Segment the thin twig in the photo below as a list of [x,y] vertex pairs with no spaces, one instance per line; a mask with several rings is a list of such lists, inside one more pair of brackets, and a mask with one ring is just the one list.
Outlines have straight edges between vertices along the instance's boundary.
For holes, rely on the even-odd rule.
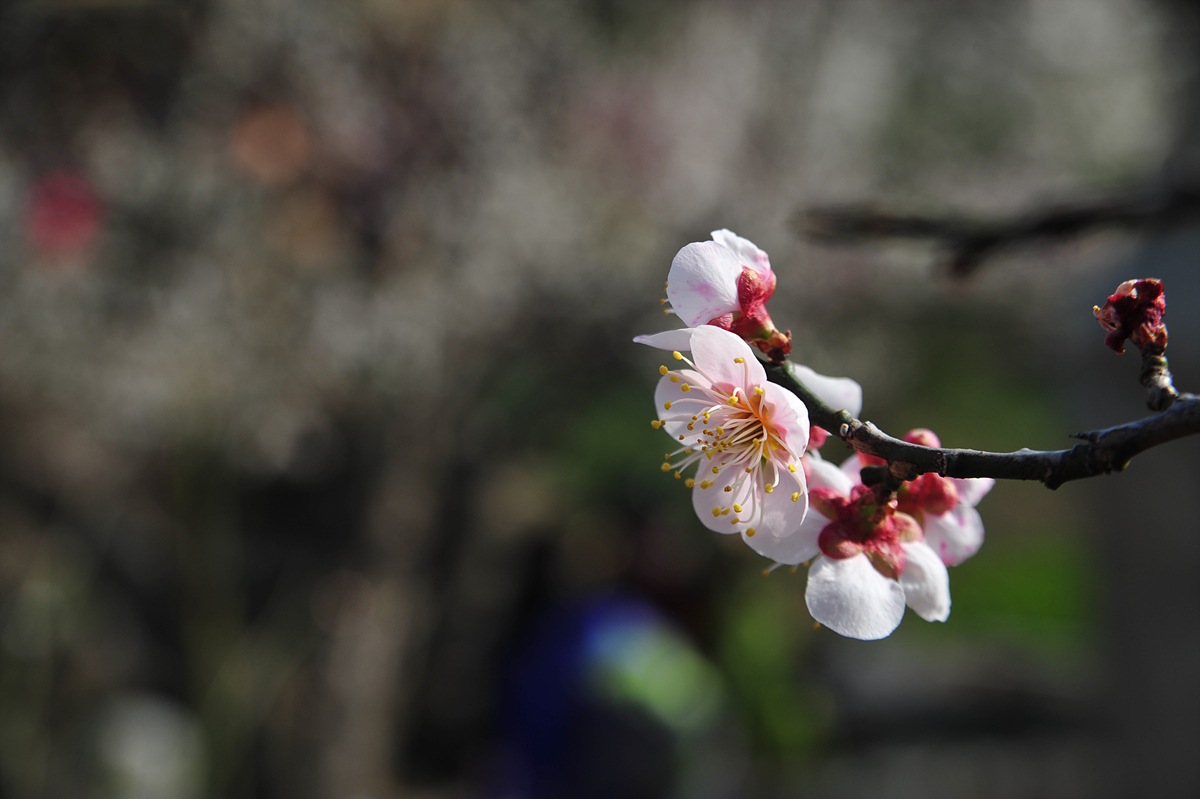
[[1027,449],[1006,453],[950,448],[932,448],[906,442],[888,435],[871,423],[860,421],[844,410],[835,410],[819,399],[792,374],[790,362],[766,365],[768,378],[795,393],[808,407],[811,423],[834,433],[855,450],[883,458],[891,464],[890,473],[909,479],[931,472],[949,477],[1036,480],[1054,490],[1065,482],[1123,470],[1130,460],[1138,454],[1166,442],[1200,433],[1200,396],[1181,394],[1169,409],[1157,415],[1115,427],[1077,435],[1085,441],[1068,450],[1038,451]]
[[957,215],[919,215],[886,210],[867,204],[818,207],[800,212],[796,222],[802,233],[810,238],[831,243],[854,243],[869,239],[907,239],[928,240],[946,249],[950,273],[964,277],[1000,250],[1014,245],[1071,238],[1102,228],[1132,228],[1175,224],[1200,214],[1200,186],[1183,185],[1151,190],[1142,188],[1106,197],[1052,205],[1010,218],[989,220]]

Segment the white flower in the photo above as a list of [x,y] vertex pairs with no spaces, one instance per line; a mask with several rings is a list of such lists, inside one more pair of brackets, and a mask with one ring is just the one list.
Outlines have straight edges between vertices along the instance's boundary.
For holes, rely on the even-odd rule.
[[[984,539],[984,525],[976,506],[996,483],[992,478],[959,479],[942,477],[935,474],[926,474],[902,485],[898,493],[898,506],[900,510],[913,516],[923,528],[926,542],[939,556],[946,566],[955,566],[970,558],[980,549]],[[842,469],[854,484],[861,483],[860,471],[864,465],[885,463],[880,459],[856,453],[843,464]],[[904,441],[940,448],[940,442],[935,434],[925,429],[915,429],[906,434]]]
[[[693,506],[704,525],[721,533],[742,533],[747,541],[760,536],[783,540],[799,529],[807,510],[807,489],[801,460],[810,436],[807,407],[791,392],[767,381],[765,371],[746,343],[730,332],[708,325],[638,339],[652,346],[674,345],[673,357],[691,367],[675,370],[663,366],[655,397],[659,418],[651,424],[665,430],[678,447],[667,455],[662,469],[681,478],[684,469],[697,465],[695,476],[687,481],[693,492]],[[691,360],[682,352],[691,351]]]
[[780,563],[794,565],[816,558],[809,571],[805,599],[813,619],[844,636],[867,640],[886,637],[900,624],[906,605],[927,621],[945,621],[950,613],[949,573],[935,552],[922,539],[920,528],[912,517],[891,507],[880,508],[872,489],[852,483],[849,476],[832,464],[810,455],[807,462],[811,508],[801,527],[783,543],[757,538],[748,542],[756,551]]

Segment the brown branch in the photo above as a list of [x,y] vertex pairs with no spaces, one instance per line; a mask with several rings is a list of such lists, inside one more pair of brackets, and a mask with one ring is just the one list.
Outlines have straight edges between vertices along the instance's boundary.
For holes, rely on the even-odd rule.
[[998,251],[1021,244],[1070,238],[1104,228],[1133,229],[1158,225],[1172,225],[1200,215],[1200,186],[1182,185],[1151,190],[1137,189],[1103,198],[1087,199],[1052,205],[1010,218],[989,220],[957,215],[931,215],[909,214],[881,209],[868,204],[818,207],[799,212],[796,223],[801,232],[809,238],[830,243],[855,243],[867,239],[903,239],[932,241],[946,251],[949,271],[956,276],[965,276]]
[[1169,409],[1157,415],[1115,427],[1076,435],[1085,441],[1068,450],[1038,451],[1027,449],[1006,453],[950,448],[932,448],[906,442],[888,435],[871,423],[858,420],[845,411],[833,409],[818,398],[793,376],[789,362],[765,365],[769,379],[794,392],[808,406],[811,423],[834,433],[855,450],[887,459],[891,477],[909,480],[929,472],[949,477],[1037,480],[1053,490],[1066,482],[1123,470],[1131,459],[1142,452],[1169,441],[1200,433],[1200,397],[1188,394],[1179,395]]

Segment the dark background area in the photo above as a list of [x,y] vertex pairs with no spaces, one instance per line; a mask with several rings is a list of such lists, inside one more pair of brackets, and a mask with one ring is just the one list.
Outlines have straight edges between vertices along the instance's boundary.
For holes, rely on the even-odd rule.
[[1186,226],[1006,250],[966,280],[949,280],[929,246],[888,243],[832,248],[803,240],[794,219],[807,206],[864,201],[907,210],[1005,216],[1059,201],[1190,181],[1197,156],[1196,24],[1189,4],[1107,0],[996,2],[388,0],[30,0],[0,4],[0,797],[199,797],[1168,797],[1200,794],[1200,664],[1196,444],[1181,441],[1140,457],[1126,473],[1060,488],[1002,483],[980,505],[989,538],[977,557],[950,571],[954,611],[945,625],[909,617],[889,640],[859,643],[814,628],[803,604],[804,579],[701,527],[684,488],[658,469],[665,439],[649,427],[659,355],[629,340],[677,324],[659,314],[661,285],[676,249],[727,226],[769,251],[779,284],[770,313],[795,335],[794,359],[864,384],[866,417],[893,433],[930,426],[947,446],[1065,448],[1070,434],[1144,415],[1135,357],[1108,353],[1089,310],[1128,277],[1165,279],[1177,385],[1200,388],[1198,239]]

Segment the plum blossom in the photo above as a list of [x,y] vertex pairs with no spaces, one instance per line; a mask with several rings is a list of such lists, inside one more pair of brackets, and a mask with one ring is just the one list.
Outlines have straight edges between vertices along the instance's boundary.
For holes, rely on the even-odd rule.
[[782,542],[758,536],[746,542],[759,553],[782,564],[796,565],[816,558],[809,570],[805,599],[813,619],[844,636],[866,640],[885,638],[899,625],[907,605],[926,621],[946,621],[950,610],[949,577],[945,566],[925,540],[920,526],[912,516],[899,510],[895,501],[882,504],[872,488],[854,484],[849,475],[816,455],[806,457],[811,507],[799,530]]
[[[958,479],[927,473],[902,485],[897,493],[898,509],[916,519],[924,530],[926,543],[937,553],[945,565],[954,566],[964,562],[978,551],[984,541],[984,525],[976,506],[995,484],[993,478]],[[842,469],[853,484],[861,483],[860,473],[863,466],[885,464],[883,459],[857,452],[842,465]],[[932,447],[940,447],[940,441],[934,433],[926,429],[914,429],[904,436],[905,441]]]
[[682,248],[674,258],[668,275],[665,299],[689,328],[709,324],[735,333],[765,352],[785,356],[790,352],[791,336],[776,329],[765,307],[777,283],[766,253],[751,242],[726,229],[711,232],[712,241],[690,243]]
[[1120,284],[1114,294],[1109,296],[1103,308],[1094,306],[1093,313],[1097,320],[1108,333],[1104,343],[1117,353],[1124,353],[1124,343],[1127,339],[1140,349],[1152,348],[1161,352],[1167,346],[1168,332],[1163,320],[1166,308],[1166,302],[1162,282],[1156,279],[1127,280]]
[[716,326],[705,326],[640,338],[653,346],[674,345],[673,357],[689,367],[673,370],[664,365],[655,394],[658,417],[651,425],[666,431],[678,448],[666,454],[662,469],[682,479],[682,472],[695,464],[697,472],[685,482],[692,491],[693,505],[704,526],[721,533],[741,533],[747,541],[755,538],[786,539],[801,527],[808,507],[806,481],[801,459],[811,436],[807,408],[794,394],[766,379],[765,370],[744,340]]

